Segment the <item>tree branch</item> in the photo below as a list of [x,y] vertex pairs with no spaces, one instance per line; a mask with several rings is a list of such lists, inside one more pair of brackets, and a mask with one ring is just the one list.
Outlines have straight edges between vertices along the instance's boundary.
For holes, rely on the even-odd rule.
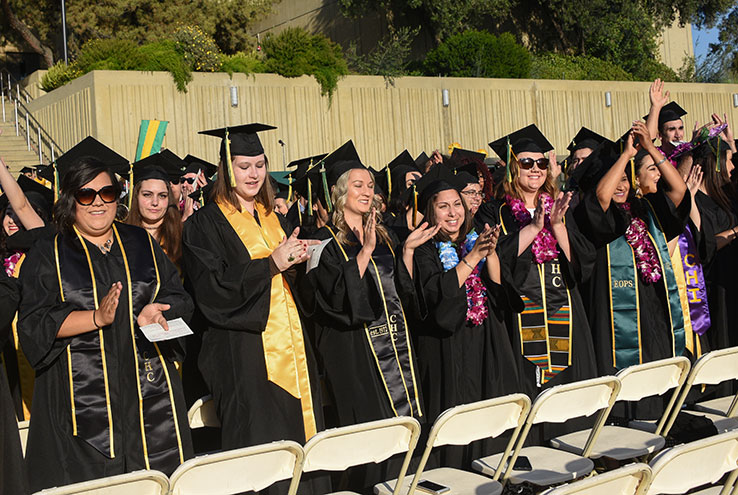
[[43,44],[23,22],[16,16],[11,7],[8,0],[2,0],[2,7],[8,21],[10,28],[20,35],[23,40],[29,45],[32,50],[42,56],[47,67],[50,68],[54,63],[52,50]]

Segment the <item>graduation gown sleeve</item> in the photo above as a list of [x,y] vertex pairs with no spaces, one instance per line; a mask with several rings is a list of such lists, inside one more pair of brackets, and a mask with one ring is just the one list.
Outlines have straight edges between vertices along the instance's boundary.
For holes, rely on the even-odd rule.
[[183,256],[186,272],[193,282],[194,298],[200,310],[212,326],[224,329],[259,333],[265,330],[270,308],[270,294],[272,280],[268,258],[258,259],[251,259],[245,247],[237,251],[223,239],[224,229],[232,229],[215,204],[202,208],[185,223],[183,234]]

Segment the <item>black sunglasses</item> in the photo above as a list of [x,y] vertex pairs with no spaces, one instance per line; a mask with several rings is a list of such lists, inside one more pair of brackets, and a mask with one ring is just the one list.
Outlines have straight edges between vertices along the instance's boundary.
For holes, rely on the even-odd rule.
[[180,182],[183,183],[193,184],[195,182],[196,178],[191,177],[187,178],[182,177],[180,178],[176,178],[170,179],[170,182],[175,185],[179,184]]
[[117,199],[116,189],[111,185],[109,185],[97,190],[90,188],[83,188],[77,191],[74,195],[75,200],[82,206],[88,206],[92,204],[97,196],[99,195],[101,199],[104,203],[114,203]]
[[537,165],[540,170],[546,170],[549,164],[549,160],[546,158],[541,158],[537,160],[533,160],[532,158],[524,158],[519,160],[519,165],[521,169],[528,170],[533,168],[534,164]]

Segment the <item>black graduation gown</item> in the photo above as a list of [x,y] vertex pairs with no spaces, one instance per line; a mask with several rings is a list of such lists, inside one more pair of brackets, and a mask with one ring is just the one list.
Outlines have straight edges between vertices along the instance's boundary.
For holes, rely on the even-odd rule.
[[[467,300],[465,286],[460,287],[455,270],[444,271],[435,243],[432,239],[416,249],[414,255],[414,276],[412,281],[402,262],[398,270],[402,280],[400,286],[408,307],[412,308],[411,328],[414,332],[420,381],[422,386],[428,429],[440,414],[448,408],[517,392],[521,389],[519,377],[520,362],[517,356],[519,352],[511,342],[503,321],[504,315],[512,306],[521,311],[522,302],[510,287],[497,285],[486,276],[486,268],[480,275],[487,293],[488,316],[479,326],[466,322]],[[509,438],[477,442],[465,447],[447,447],[436,453],[429,461],[429,467],[440,465],[467,469],[472,460],[501,451]]]
[[[350,255],[348,262],[328,229],[324,227],[316,235],[327,243],[320,253],[319,264],[307,273],[307,284],[303,285],[302,291],[315,291],[311,320],[315,325],[315,341],[317,353],[325,374],[326,386],[336,408],[338,423],[334,426],[343,426],[392,417],[396,415],[377,366],[377,360],[368,343],[365,325],[370,325],[384,314],[384,299],[394,299],[400,302],[394,282],[396,275],[382,279],[383,288],[378,287],[368,268],[363,277],[360,276],[356,258]],[[396,271],[395,262],[387,245],[380,242],[374,252],[375,263],[382,263],[386,269]],[[411,399],[406,414],[422,420],[424,413],[422,403],[416,403],[415,394],[410,392]],[[408,360],[413,369],[404,377],[412,383],[412,373],[419,388],[413,348],[409,342]],[[390,386],[403,386],[398,376],[393,375],[388,380]],[[358,241],[352,234],[348,234],[356,249]],[[338,232],[334,226],[329,225],[333,231]]]
[[411,230],[408,224],[406,212],[395,213],[393,212],[388,212],[384,214],[382,221],[400,242],[404,242],[411,232]]
[[[580,228],[597,248],[597,263],[587,286],[589,319],[594,338],[599,374],[613,374],[617,372],[613,364],[613,346],[610,313],[610,298],[609,294],[610,280],[608,273],[607,245],[624,234],[629,222],[623,210],[612,203],[607,212],[603,212],[594,192],[585,194],[575,213]],[[672,357],[672,332],[663,279],[653,284],[645,283],[638,275],[637,279],[641,322],[642,361],[647,362]],[[645,196],[651,204],[668,240],[672,239],[684,231],[690,208],[690,198],[686,195],[677,209],[661,191]],[[641,205],[640,210],[645,212],[645,205]]]
[[[572,257],[571,262],[562,254],[555,260],[546,262],[544,268],[547,274],[561,274],[561,281],[569,290],[571,301],[569,316],[572,320],[570,351],[571,364],[539,387],[538,381],[539,368],[526,358],[522,359],[522,369],[521,380],[524,392],[533,398],[542,390],[556,385],[578,381],[598,376],[591,333],[581,294],[580,285],[590,276],[595,258],[595,250],[591,243],[581,234],[569,210],[565,219]],[[501,236],[497,247],[504,279],[509,279],[520,295],[525,295],[534,300],[541,300],[540,286],[536,283],[527,295],[524,289],[527,281],[538,280],[538,270],[532,250],[532,243],[522,254],[518,256],[518,241],[520,228],[508,205],[501,203],[498,209],[497,219],[504,224],[507,234]],[[513,341],[521,341],[520,327],[517,314],[508,313],[507,323]],[[549,306],[544,309],[549,318],[558,308]],[[483,214],[477,218],[492,225]]]
[[[0,453],[0,493],[26,495],[29,491],[18,431],[18,425],[4,369],[0,365]],[[15,314],[20,297],[20,292],[17,286],[17,281],[8,277],[4,270],[0,270],[0,327],[2,331],[0,335],[0,348],[9,338],[10,322]]]
[[[204,331],[199,359],[199,368],[214,399],[217,413],[222,425],[222,448],[226,450],[266,443],[285,439],[305,443],[305,433],[300,400],[268,380],[262,338],[268,320],[270,305],[271,276],[268,258],[252,259],[240,238],[216,204],[211,201],[185,222],[183,236],[183,257],[186,274],[193,282],[194,298],[208,325]],[[307,355],[313,406],[318,432],[322,429],[320,389],[309,339],[305,338],[305,350]],[[288,273],[286,278],[294,295],[296,291]],[[300,300],[296,297],[296,302],[301,310]]]
[[[145,469],[139,414],[138,376],[129,326],[126,274],[122,254],[116,241],[108,254],[103,254],[95,245],[85,241],[94,268],[97,287],[102,297],[113,283],[120,281],[123,285],[114,323],[104,329],[105,345],[115,448],[115,458],[110,458],[79,437],[73,436],[66,347],[82,337],[56,338],[59,328],[70,313],[80,308],[69,302],[62,302],[55,263],[54,238],[46,238],[37,242],[29,252],[21,270],[22,297],[20,306],[18,327],[22,348],[37,372],[26,457],[32,491],[36,490]],[[163,314],[168,320],[180,317],[188,320],[192,312],[192,301],[182,287],[178,271],[154,240],[153,246],[161,283],[155,302],[169,304],[171,308]],[[182,342],[166,341],[158,344],[167,366],[185,460],[192,455],[192,446],[182,385],[174,363],[183,361]],[[81,249],[78,243],[72,246],[60,239],[60,249]],[[138,227],[118,224],[118,230],[134,229],[143,233]],[[156,431],[157,435],[176,435],[173,431]],[[131,260],[132,246],[125,245]],[[144,359],[139,348],[138,360]],[[148,244],[141,249],[150,250]]]

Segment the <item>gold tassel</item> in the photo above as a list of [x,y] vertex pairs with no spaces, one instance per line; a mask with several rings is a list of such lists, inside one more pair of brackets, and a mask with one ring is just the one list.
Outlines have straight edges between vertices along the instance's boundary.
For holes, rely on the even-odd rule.
[[226,158],[226,166],[229,177],[230,185],[232,188],[236,188],[236,182],[233,170],[232,164],[232,160],[230,147],[231,141],[230,141],[228,128],[226,128],[225,133]]
[[417,227],[417,223],[418,203],[418,197],[417,190],[415,184],[413,184],[413,213],[412,218],[413,228]]

